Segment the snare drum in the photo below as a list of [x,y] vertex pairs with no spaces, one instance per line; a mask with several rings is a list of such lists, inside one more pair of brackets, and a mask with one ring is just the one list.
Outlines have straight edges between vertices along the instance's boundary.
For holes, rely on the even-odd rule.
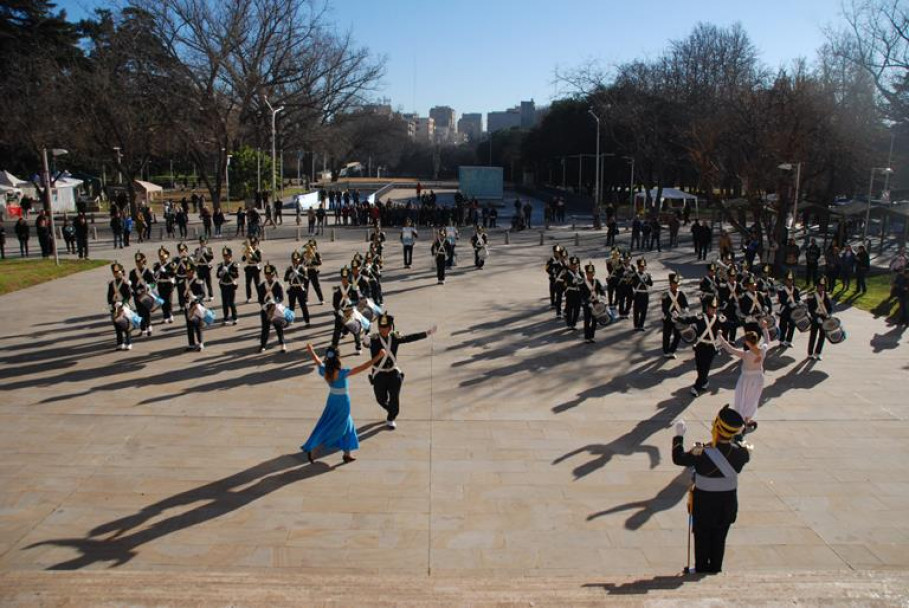
[[149,291],[145,291],[137,296],[137,302],[150,312],[156,311],[164,302],[162,298],[153,292]]
[[357,309],[348,309],[344,314],[344,325],[348,331],[356,335],[361,334],[365,334],[369,332],[371,325],[370,321],[365,318]]
[[825,334],[828,341],[834,344],[838,344],[846,339],[846,333],[842,326],[841,321],[836,317],[831,316],[822,322],[821,327]]
[[133,329],[139,329],[141,326],[141,317],[135,312],[131,310],[128,306],[124,304],[115,315],[113,322],[119,327],[124,330]]
[[[283,304],[276,303],[268,306],[266,313],[272,325],[277,328],[284,328],[294,319],[293,312],[287,309]],[[290,313],[290,319],[288,319],[288,313]]]
[[357,303],[356,308],[365,319],[372,321],[380,316],[383,312],[382,307],[374,302],[371,298],[361,298]]
[[476,250],[478,260],[486,260],[488,256],[488,249],[485,245],[476,249],[478,250]]
[[615,321],[615,314],[604,299],[599,298],[591,304],[591,313],[599,325],[603,326],[607,326],[611,324]]
[[197,303],[191,306],[193,306],[190,316],[190,321],[197,323],[201,323],[209,327],[215,321],[215,314],[213,310],[205,307],[200,303]]
[[811,325],[811,319],[809,315],[808,309],[805,304],[799,304],[790,311],[790,318],[800,332],[805,332],[809,330]]
[[687,344],[691,344],[694,343],[697,337],[695,326],[680,319],[673,320],[674,328],[679,332],[681,340]]

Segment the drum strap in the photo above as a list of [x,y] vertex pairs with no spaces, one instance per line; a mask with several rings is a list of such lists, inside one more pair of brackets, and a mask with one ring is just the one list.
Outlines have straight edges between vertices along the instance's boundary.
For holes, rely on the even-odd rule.
[[714,447],[704,447],[704,453],[717,468],[723,477],[708,477],[695,473],[695,487],[703,491],[713,492],[726,491],[731,491],[737,489],[737,473],[722,453]]
[[[709,317],[705,319],[705,324],[706,326],[704,332],[700,335],[698,339],[698,343],[710,344],[715,346],[716,342],[715,333],[714,335],[713,326],[716,320],[716,317],[710,318]],[[709,337],[709,339],[705,339],[705,337]]]
[[790,308],[796,305],[795,299],[794,290],[788,287],[789,286],[784,286],[783,290],[787,296],[787,304]]
[[[387,342],[379,333],[376,337],[385,353],[378,363],[373,367],[372,374],[386,372],[390,372],[394,371],[401,372],[400,368],[397,365],[396,356],[392,350],[391,345],[391,335],[389,335],[389,339]],[[390,367],[386,367],[386,362],[391,361],[392,365]]]
[[817,304],[818,308],[817,308],[819,316],[825,316],[829,315],[824,302],[824,298],[820,297],[816,293],[815,297]]
[[676,292],[674,295],[671,290],[667,292],[667,294],[671,301],[670,310],[670,314],[674,310],[681,315],[683,311],[678,301],[678,294],[682,292]]
[[120,290],[124,282],[121,280],[114,280],[113,282],[114,292],[113,297],[113,301],[123,303],[123,298]]

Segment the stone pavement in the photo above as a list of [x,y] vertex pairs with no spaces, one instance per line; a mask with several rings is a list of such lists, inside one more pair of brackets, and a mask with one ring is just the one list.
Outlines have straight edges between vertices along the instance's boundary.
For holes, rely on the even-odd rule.
[[[496,232],[486,270],[474,270],[467,254],[444,286],[436,286],[426,233],[416,249],[414,269],[404,272],[395,232],[390,230],[384,284],[387,305],[405,334],[438,323],[440,332],[428,340],[402,346],[398,359],[406,373],[398,431],[386,431],[365,375],[352,379],[353,414],[363,443],[356,462],[344,466],[336,453],[308,466],[298,451],[324,406],[327,391],[302,349],[308,339],[322,348],[331,337],[330,306],[312,306],[313,327],[289,330],[289,352],[258,353],[258,308],[242,303],[240,325],[207,330],[204,353],[185,353],[184,322],[156,326],[152,338],[136,338],[133,351],[117,352],[104,306],[108,268],[90,271],[0,297],[0,605],[43,580],[36,571],[51,569],[166,571],[175,577],[208,573],[389,576],[469,582],[512,577],[599,581],[670,576],[686,561],[685,471],[670,462],[671,422],[681,416],[689,422],[688,442],[707,439],[714,412],[731,399],[739,369],[729,357],[718,356],[710,392],[694,401],[687,393],[695,374],[691,355],[668,361],[661,357],[658,306],[653,297],[648,333],[633,333],[627,321],[600,331],[596,345],[586,345],[552,317],[543,266],[555,238],[584,259],[595,257],[602,275],[604,233],[592,233],[546,232],[544,247],[536,230],[511,236],[510,246]],[[771,351],[753,458],[740,480],[740,514],[728,540],[726,577],[796,573],[854,580],[856,571],[879,571],[896,577],[896,597],[906,596],[909,567],[909,400],[905,399],[908,336],[857,309],[838,311],[849,334],[844,344],[826,346],[822,362],[806,362],[807,335],[797,335],[794,350]],[[337,242],[320,237],[326,298],[342,264],[364,247],[365,229],[339,229]],[[649,258],[660,290],[670,268],[693,280],[702,274],[688,248]],[[283,269],[296,242],[290,238],[264,242],[265,257]],[[95,250],[93,256],[131,261],[131,252]]]

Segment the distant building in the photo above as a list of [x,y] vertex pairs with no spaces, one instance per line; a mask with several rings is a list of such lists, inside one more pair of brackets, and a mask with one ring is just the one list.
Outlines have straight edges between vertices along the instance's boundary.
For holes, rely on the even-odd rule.
[[512,108],[504,111],[496,111],[487,113],[487,131],[491,134],[498,131],[522,126],[522,116],[519,108]]
[[482,122],[482,114],[478,113],[464,113],[457,124],[457,133],[464,135],[468,141],[478,141],[483,133]]
[[536,119],[535,104],[533,100],[528,101],[522,101],[520,104],[521,128],[526,129],[530,129],[534,127],[536,123]]
[[447,106],[437,106],[430,109],[429,115],[434,121],[436,128],[447,128],[453,131],[456,126],[455,117],[455,110]]
[[427,143],[435,143],[435,130],[434,119],[431,117],[416,117],[415,123],[414,140]]
[[386,117],[390,119],[395,115],[390,104],[367,104],[363,106],[363,111],[366,113],[373,114]]

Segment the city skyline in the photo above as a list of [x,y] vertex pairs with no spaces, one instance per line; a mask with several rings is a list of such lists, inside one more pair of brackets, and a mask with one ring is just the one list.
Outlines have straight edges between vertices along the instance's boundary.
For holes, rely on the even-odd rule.
[[[371,94],[372,101],[387,99],[393,109],[428,117],[431,107],[448,105],[459,114],[482,113],[504,111],[530,99],[540,107],[571,92],[556,78],[556,72],[574,69],[594,60],[605,68],[635,59],[656,58],[672,41],[685,38],[700,21],[726,27],[740,22],[757,49],[762,63],[773,68],[788,65],[798,57],[813,62],[824,39],[823,28],[842,24],[840,0],[803,0],[798,3],[770,0],[760,4],[714,0],[684,1],[653,0],[635,5],[606,2],[579,1],[564,3],[557,12],[541,0],[503,0],[493,3],[466,0],[450,5],[403,0],[375,4],[364,0],[342,0],[329,6],[328,18],[341,32],[349,31],[355,43],[386,59],[386,75]],[[73,21],[89,16],[93,8],[110,4],[103,0],[62,0],[57,3]]]

